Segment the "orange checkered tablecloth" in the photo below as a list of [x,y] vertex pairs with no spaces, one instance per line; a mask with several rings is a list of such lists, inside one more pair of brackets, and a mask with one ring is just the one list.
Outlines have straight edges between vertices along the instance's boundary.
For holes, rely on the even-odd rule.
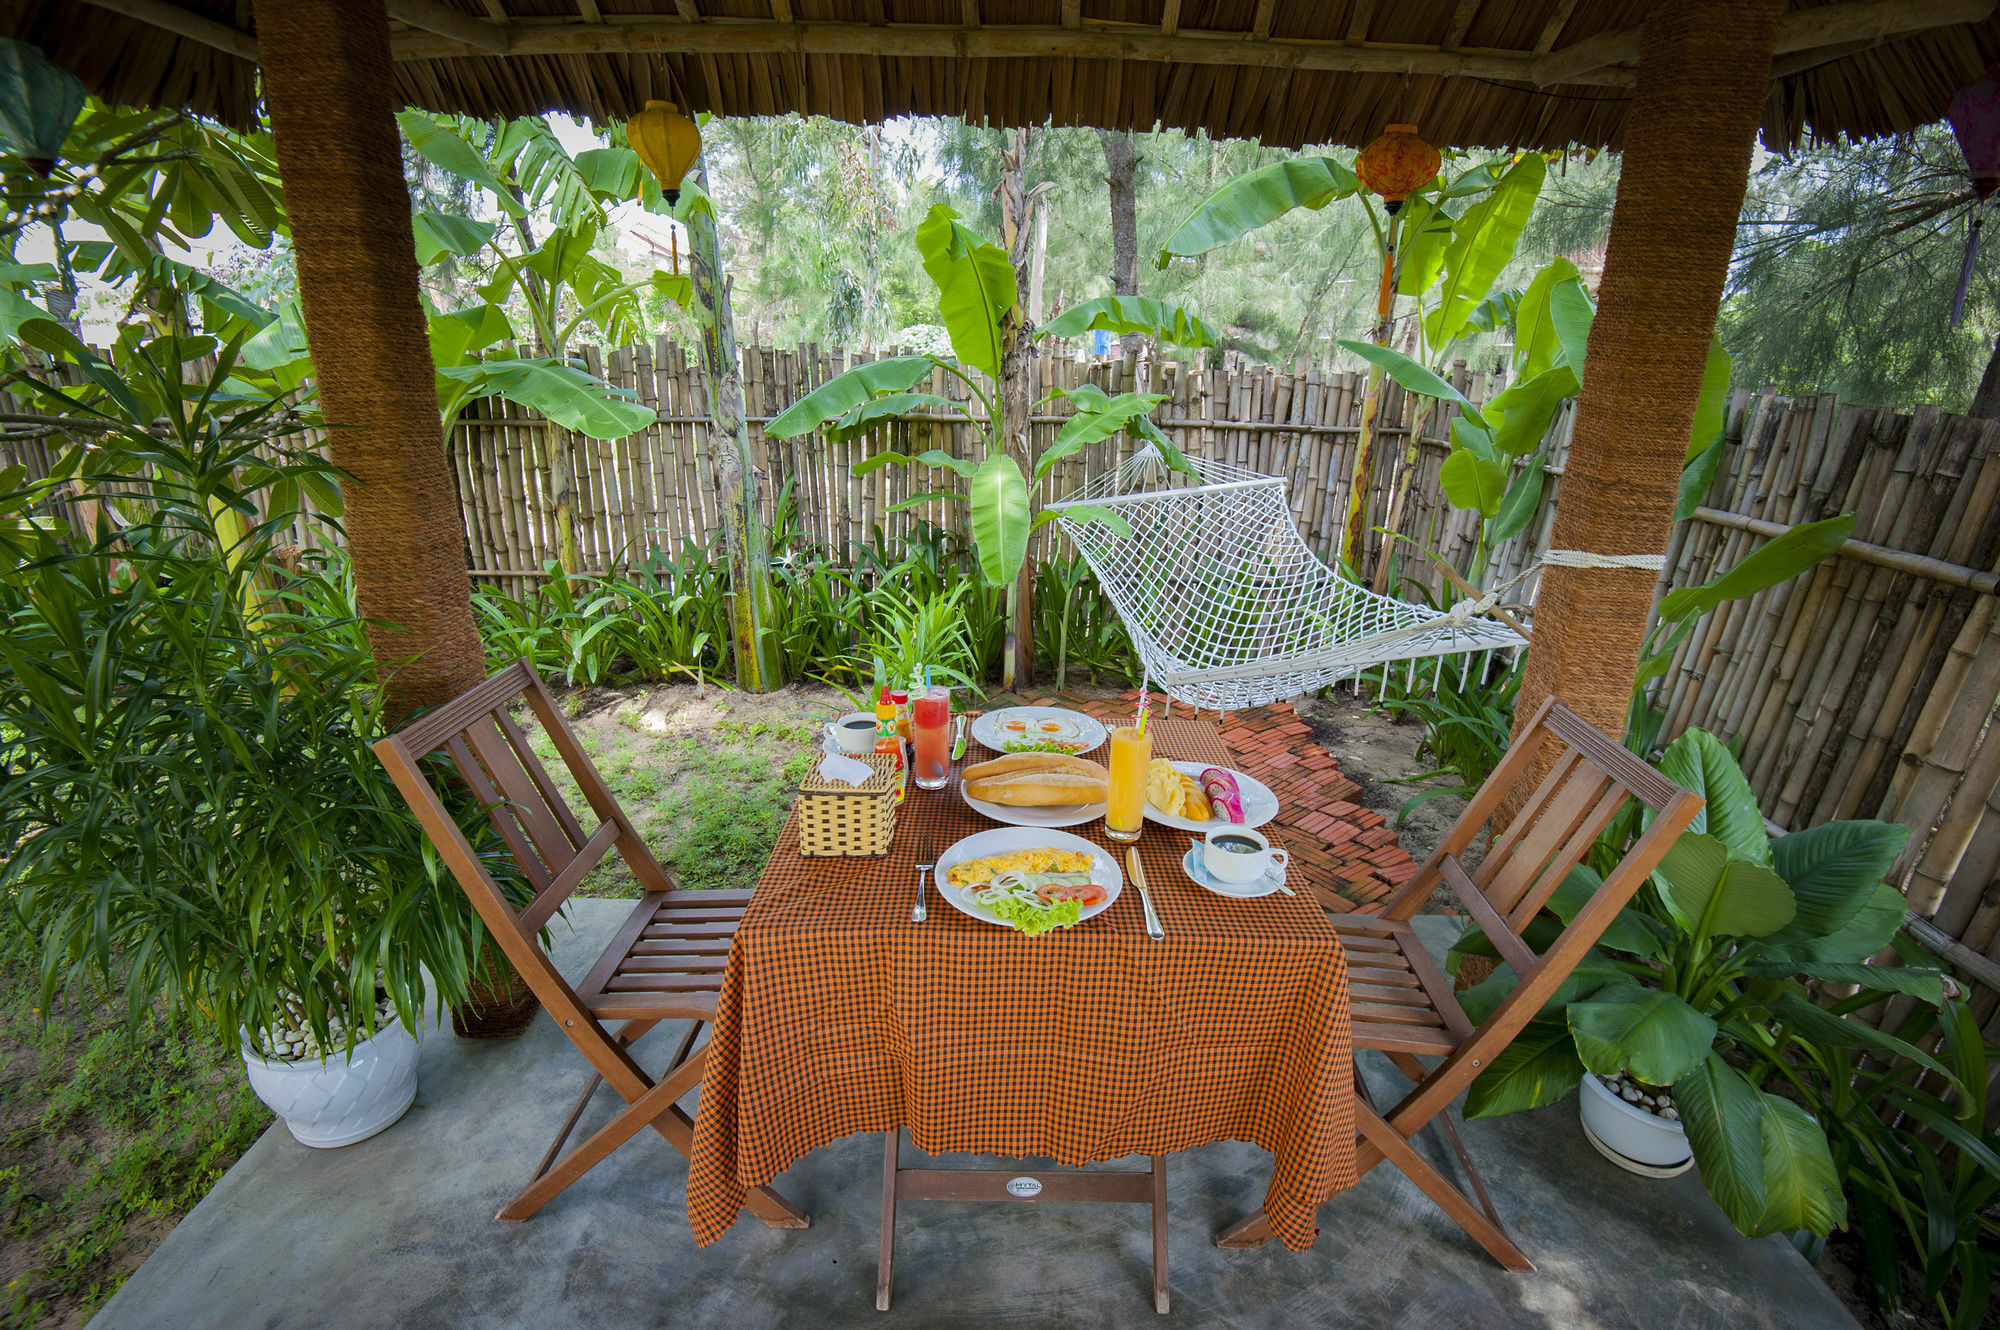
[[[687,1195],[690,1222],[699,1245],[710,1244],[731,1226],[750,1187],[767,1183],[805,1153],[848,1134],[908,1128],[918,1150],[1051,1157],[1069,1167],[1130,1154],[1166,1153],[1224,1139],[1250,1140],[1275,1156],[1264,1209],[1276,1233],[1294,1250],[1312,1245],[1318,1204],[1356,1177],[1348,978],[1337,934],[1308,894],[1225,901],[1190,883],[1179,865],[1189,836],[1149,822],[1138,846],[1166,939],[1147,938],[1138,893],[1130,883],[1108,910],[1079,926],[1031,939],[961,914],[931,888],[927,923],[908,919],[927,830],[939,855],[958,838],[993,826],[959,797],[955,782],[937,793],[911,789],[887,857],[813,860],[797,854],[796,809],[785,825],[736,934],[718,1003],[695,1128]],[[1217,730],[1197,721],[1156,721],[1155,756],[1227,764]],[[1098,823],[1068,829],[1100,844],[1123,856]]]

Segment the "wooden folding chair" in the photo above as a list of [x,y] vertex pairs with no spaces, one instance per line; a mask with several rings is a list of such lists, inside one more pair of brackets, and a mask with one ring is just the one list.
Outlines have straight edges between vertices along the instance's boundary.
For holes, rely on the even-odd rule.
[[[566,724],[538,674],[522,660],[372,746],[509,961],[595,1070],[524,1190],[498,1213],[498,1220],[523,1221],[643,1128],[650,1126],[685,1156],[692,1146],[693,1123],[675,1103],[701,1082],[707,1049],[690,1051],[703,1024],[711,1022],[732,937],[751,892],[683,890],[656,862]],[[539,931],[612,848],[622,856],[646,892],[581,983],[572,988],[540,945]],[[516,911],[479,859],[421,768],[426,756],[447,752],[536,892],[530,904]],[[586,835],[509,710],[524,699],[542,724],[600,824]],[[656,1079],[641,1069],[628,1050],[648,1029],[669,1019],[691,1022],[666,1070]],[[557,1158],[600,1083],[609,1083],[628,1105],[568,1155]],[[747,1208],[772,1227],[805,1228],[809,1218],[767,1187],[749,1194]],[[605,1022],[624,1022],[614,1035]]]
[[[1393,899],[1383,915],[1332,914],[1347,955],[1355,1050],[1380,1050],[1414,1083],[1410,1092],[1384,1114],[1369,1101],[1357,1071],[1358,1176],[1385,1159],[1403,1172],[1508,1270],[1531,1271],[1535,1267],[1508,1235],[1447,1109],[1460,1092],[1505,1049],[1582,959],[1704,805],[1700,797],[1676,785],[1552,698],[1482,786],[1432,857]],[[1442,883],[1521,980],[1480,1026],[1473,1026],[1409,922]],[[1536,956],[1521,933],[1628,800],[1637,798],[1656,814],[1654,821],[1545,952]],[[1558,747],[1553,765],[1516,816],[1496,835],[1478,869],[1467,871],[1459,857],[1522,781],[1545,743]],[[1473,1191],[1469,1198],[1412,1146],[1411,1137],[1434,1120],[1442,1127]],[[1234,1225],[1217,1239],[1221,1247],[1254,1248],[1272,1235],[1261,1211]],[[1423,1057],[1442,1059],[1427,1069]]]

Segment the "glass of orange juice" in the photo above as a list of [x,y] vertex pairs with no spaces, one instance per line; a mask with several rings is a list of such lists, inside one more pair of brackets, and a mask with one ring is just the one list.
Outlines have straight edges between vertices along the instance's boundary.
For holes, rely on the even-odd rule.
[[1151,735],[1137,728],[1128,726],[1115,729],[1110,734],[1109,779],[1109,797],[1104,821],[1106,832],[1112,839],[1122,842],[1137,841],[1142,830],[1151,750]]

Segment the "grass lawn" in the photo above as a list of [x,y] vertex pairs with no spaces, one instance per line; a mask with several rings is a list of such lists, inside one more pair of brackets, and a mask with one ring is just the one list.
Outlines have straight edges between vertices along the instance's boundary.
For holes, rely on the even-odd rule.
[[[136,1035],[127,1031],[121,997],[63,994],[43,1018],[34,957],[25,938],[0,924],[0,1276],[6,1285],[0,1327],[81,1327],[273,1120],[249,1089],[235,1049],[218,1049],[206,1034],[150,1018]],[[790,690],[767,698],[683,685],[650,689],[588,690],[565,699],[580,740],[661,861],[689,887],[750,886],[766,857],[816,745],[820,722],[805,713],[840,714],[848,704],[831,690]],[[637,896],[638,887],[615,854],[582,888],[588,895]],[[543,734],[535,743],[577,808],[585,809]]]
[[17,933],[0,946],[0,1182],[4,1182],[4,1227],[0,1227],[0,1278],[5,1278],[4,1326],[80,1327],[266,1127],[271,1116],[250,1092],[235,1050],[219,1050],[205,1034],[150,1018],[136,1035],[124,1023],[122,1000],[61,996],[43,1020],[34,960]]

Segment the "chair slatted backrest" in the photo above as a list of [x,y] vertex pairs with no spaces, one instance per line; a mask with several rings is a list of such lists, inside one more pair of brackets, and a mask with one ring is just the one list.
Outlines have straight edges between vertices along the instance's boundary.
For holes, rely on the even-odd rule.
[[[517,969],[547,1002],[542,986],[551,980],[569,993],[537,942],[537,933],[612,849],[618,850],[646,892],[665,892],[675,885],[648,850],[564,720],[539,675],[525,660],[509,665],[479,685],[372,746],[486,924]],[[447,753],[535,892],[532,901],[516,910],[459,829],[423,769],[424,759],[439,751]],[[588,834],[537,755],[511,709],[523,700],[529,705],[599,823]]]
[[[1428,862],[1391,903],[1385,918],[1407,922],[1442,884],[1458,899],[1520,980],[1511,994],[1438,1068],[1416,1095],[1442,1095],[1445,1103],[1527,1024],[1629,901],[1702,807],[1704,800],[1674,783],[1552,698],[1545,702]],[[1546,951],[1537,956],[1522,936],[1525,929],[1628,801],[1636,798],[1653,812],[1652,821]],[[1499,814],[1504,798],[1527,777],[1537,756],[1551,743],[1559,749],[1551,766],[1521,808],[1494,835],[1478,868],[1467,871],[1459,857]]]

